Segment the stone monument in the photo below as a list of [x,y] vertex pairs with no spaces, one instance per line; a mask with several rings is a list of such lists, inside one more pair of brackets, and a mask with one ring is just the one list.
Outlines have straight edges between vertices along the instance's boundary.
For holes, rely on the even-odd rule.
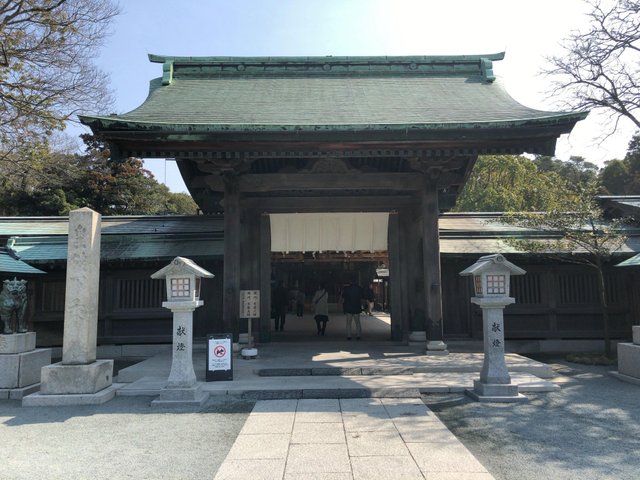
[[25,313],[27,305],[27,281],[14,278],[14,280],[5,280],[0,295],[0,318],[4,324],[0,338],[0,399],[21,399],[25,396],[35,392],[40,388],[40,372],[42,367],[51,363],[51,349],[36,349],[36,332],[28,332]]
[[164,279],[166,283],[167,301],[162,303],[163,307],[170,309],[173,313],[173,330],[172,363],[170,372],[166,386],[162,390],[158,398],[153,401],[151,405],[176,404],[190,404],[201,405],[207,400],[208,396],[198,384],[193,366],[192,350],[193,346],[193,311],[205,303],[199,299],[200,284],[201,278],[210,278],[214,275],[196,264],[192,260],[181,257],[177,257],[167,266],[150,276],[154,279]]
[[640,326],[632,326],[632,343],[619,343],[617,347],[618,357],[618,372],[610,372],[617,378],[624,381],[640,385]]
[[82,208],[69,213],[68,247],[62,361],[42,368],[40,393],[23,398],[23,406],[93,404],[103,403],[113,398],[116,388],[112,385],[113,367],[113,360],[96,360],[100,264],[101,215],[88,208]]
[[471,298],[471,302],[480,306],[483,314],[484,359],[479,380],[474,380],[474,390],[467,390],[467,394],[479,402],[512,402],[527,401],[526,397],[518,392],[518,386],[512,383],[506,366],[504,344],[504,322],[503,311],[506,305],[514,303],[515,299],[509,296],[511,275],[521,275],[527,272],[509,262],[501,254],[495,254],[482,257],[473,265],[464,270],[459,274],[473,276],[475,296]]

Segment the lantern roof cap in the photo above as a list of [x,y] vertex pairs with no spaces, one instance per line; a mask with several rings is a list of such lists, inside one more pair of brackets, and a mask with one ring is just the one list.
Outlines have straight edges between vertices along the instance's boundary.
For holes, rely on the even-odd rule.
[[212,273],[197,265],[193,260],[178,256],[173,259],[169,264],[151,275],[151,279],[163,279],[171,275],[182,274],[192,274],[198,277],[211,278],[215,276]]
[[475,264],[468,267],[459,274],[465,276],[480,274],[487,270],[493,270],[497,264],[501,266],[509,271],[511,275],[521,275],[526,273],[526,271],[512,263],[506,260],[504,256],[500,254],[493,254],[480,257]]

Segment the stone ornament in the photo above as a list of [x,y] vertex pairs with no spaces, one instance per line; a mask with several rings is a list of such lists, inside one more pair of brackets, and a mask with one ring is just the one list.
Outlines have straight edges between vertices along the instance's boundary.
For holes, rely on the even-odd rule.
[[25,333],[28,331],[26,322],[27,294],[26,288],[27,280],[18,280],[14,276],[14,280],[4,280],[2,291],[0,291],[0,319],[3,324],[2,334]]

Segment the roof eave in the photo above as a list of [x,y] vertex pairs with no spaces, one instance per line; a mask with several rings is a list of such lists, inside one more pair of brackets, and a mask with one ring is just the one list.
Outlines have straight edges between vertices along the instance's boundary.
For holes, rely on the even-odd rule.
[[88,126],[96,133],[100,131],[154,132],[177,133],[184,134],[213,133],[226,134],[256,132],[264,133],[303,132],[381,132],[396,131],[401,132],[422,130],[427,131],[494,129],[511,129],[516,127],[539,126],[555,126],[566,125],[571,127],[565,133],[569,132],[577,122],[586,118],[589,112],[572,112],[527,119],[518,119],[499,121],[473,122],[441,122],[414,124],[339,124],[309,125],[249,124],[186,124],[137,121],[120,118],[116,116],[111,117],[97,116],[79,116],[80,122]]

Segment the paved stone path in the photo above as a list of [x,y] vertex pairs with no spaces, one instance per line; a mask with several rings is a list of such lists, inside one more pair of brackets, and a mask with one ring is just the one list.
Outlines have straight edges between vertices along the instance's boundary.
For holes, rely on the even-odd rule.
[[473,480],[493,480],[492,476],[428,408],[419,398],[392,399],[386,398],[364,398],[360,399],[311,399],[258,401],[214,479],[216,480],[246,479],[259,480],[353,480],[370,479]]

